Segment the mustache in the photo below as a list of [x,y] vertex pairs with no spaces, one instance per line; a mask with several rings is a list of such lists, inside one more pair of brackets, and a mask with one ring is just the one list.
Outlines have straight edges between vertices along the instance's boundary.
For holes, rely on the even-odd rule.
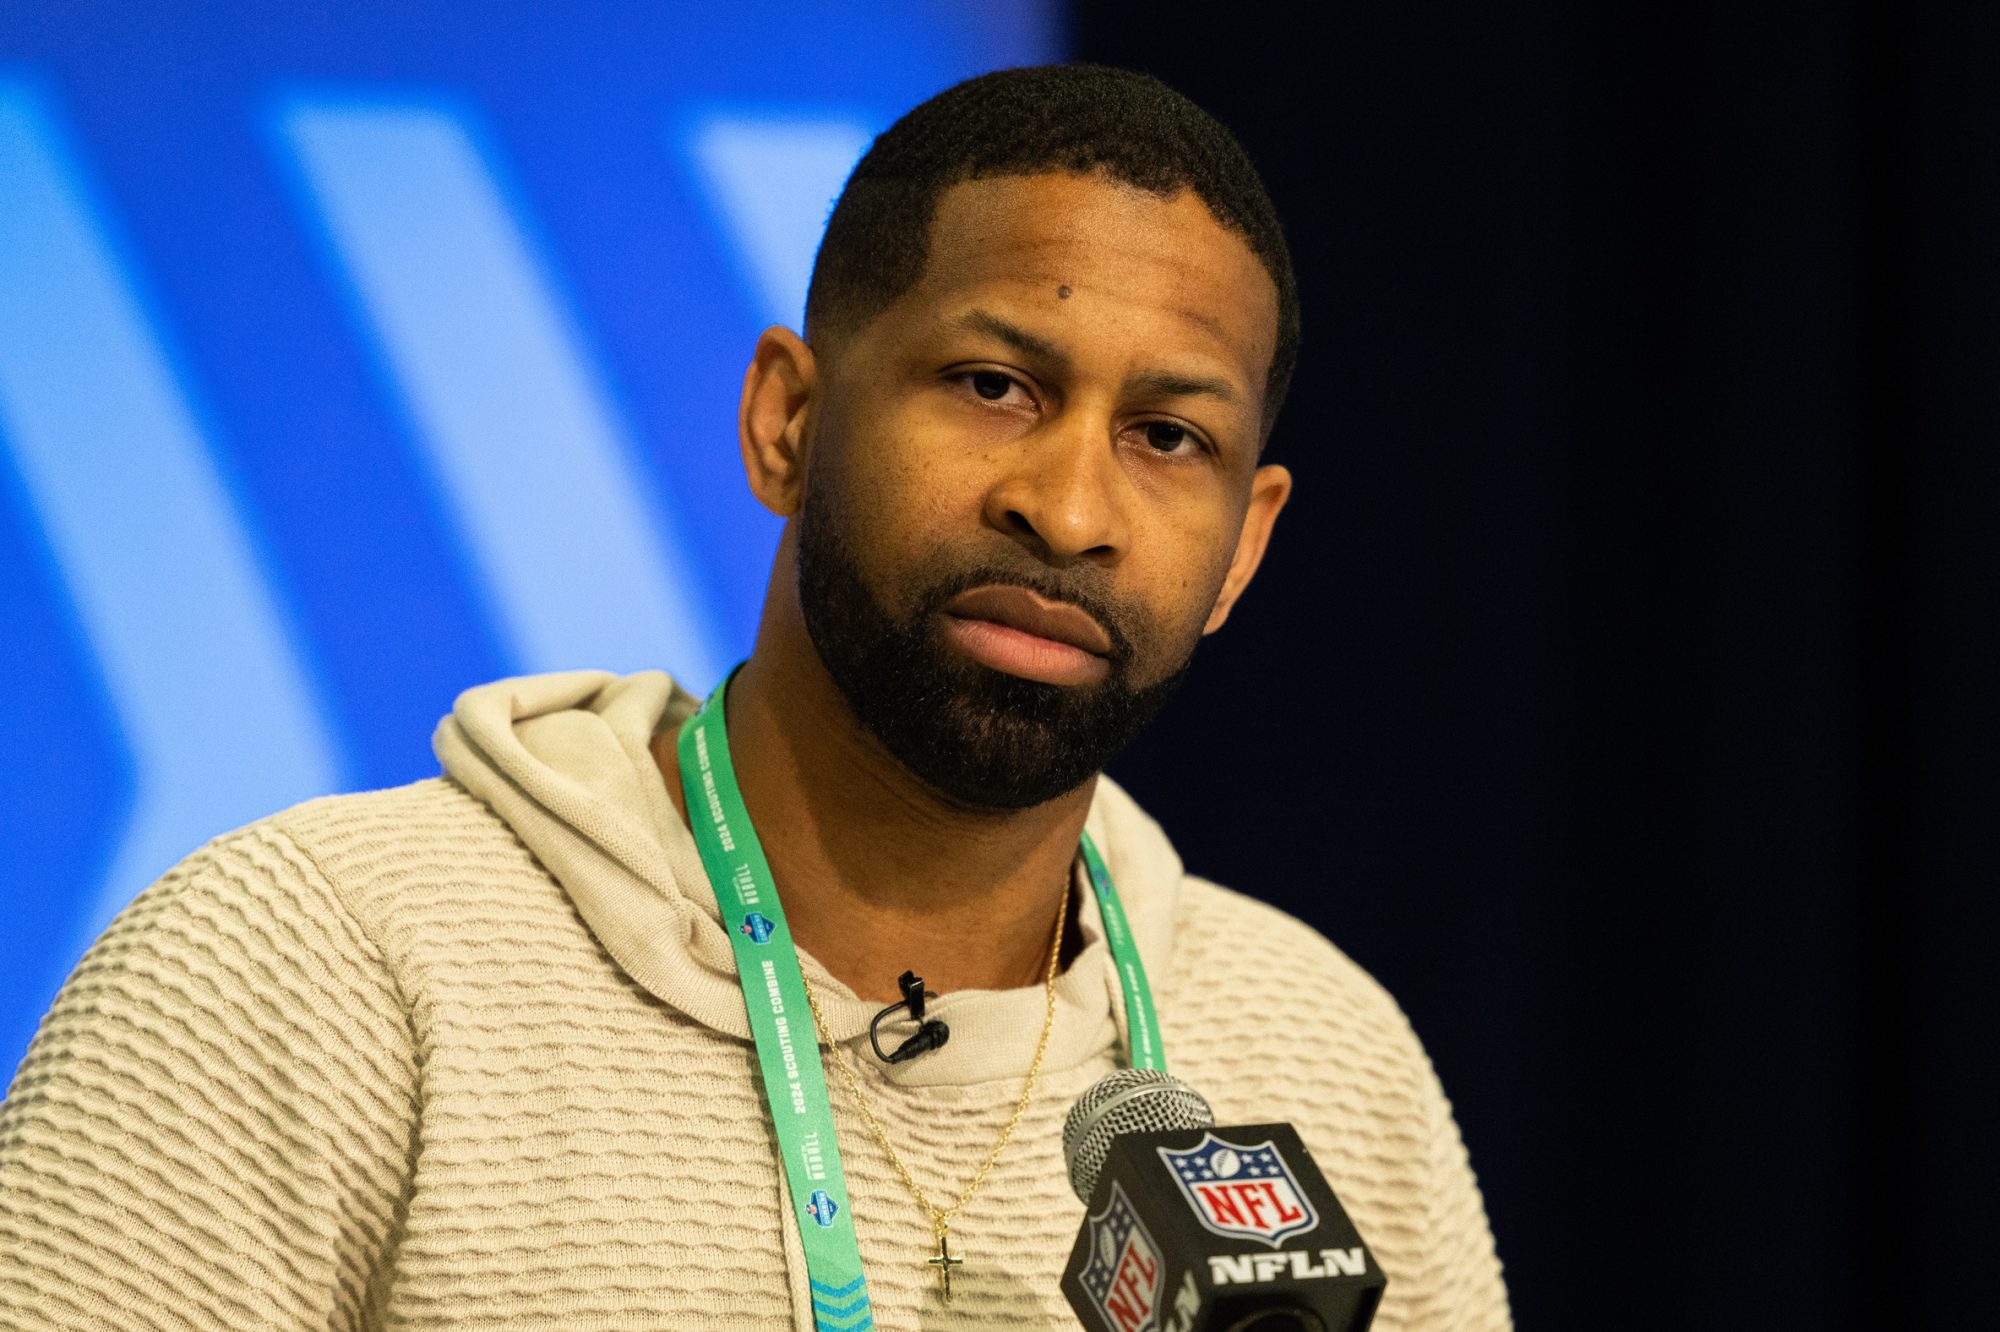
[[1141,618],[1103,594],[1087,576],[1074,576],[1039,565],[990,562],[940,573],[925,591],[918,608],[919,618],[929,619],[954,598],[977,586],[1014,586],[1026,589],[1048,600],[1069,603],[1089,615],[1105,630],[1111,648],[1106,658],[1115,669],[1124,667],[1137,652],[1130,626]]

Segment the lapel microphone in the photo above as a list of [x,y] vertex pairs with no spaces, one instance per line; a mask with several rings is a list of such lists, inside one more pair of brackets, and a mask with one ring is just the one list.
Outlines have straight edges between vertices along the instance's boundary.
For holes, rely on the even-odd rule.
[[[870,1042],[876,1056],[887,1064],[899,1063],[945,1045],[949,1038],[949,1027],[942,1020],[924,1018],[926,1000],[938,997],[935,993],[925,990],[922,978],[907,969],[898,979],[897,984],[903,998],[879,1011],[870,1023]],[[885,1051],[880,1036],[879,1026],[890,1016],[904,1010],[919,1024],[917,1030],[892,1051]]]

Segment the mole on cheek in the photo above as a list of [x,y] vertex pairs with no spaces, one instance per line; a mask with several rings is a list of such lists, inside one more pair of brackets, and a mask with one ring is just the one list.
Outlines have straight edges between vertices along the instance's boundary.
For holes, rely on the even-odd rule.
[[1057,294],[1059,299],[1068,299],[1072,293],[1072,289],[1067,285],[1060,285],[1057,289]]

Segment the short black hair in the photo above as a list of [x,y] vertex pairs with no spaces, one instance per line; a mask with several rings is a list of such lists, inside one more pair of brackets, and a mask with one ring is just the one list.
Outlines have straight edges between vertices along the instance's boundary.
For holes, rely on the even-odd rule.
[[1253,164],[1228,130],[1194,103],[1148,74],[1105,66],[1080,64],[1015,68],[969,78],[922,102],[879,136],[854,168],[833,210],[813,268],[806,309],[807,336],[840,334],[863,326],[918,282],[923,273],[937,201],[947,189],[971,179],[1056,172],[1100,173],[1163,198],[1191,189],[1221,225],[1241,235],[1269,273],[1278,292],[1276,342],[1265,385],[1264,431],[1276,417],[1296,363],[1301,318],[1291,259],[1274,209]]

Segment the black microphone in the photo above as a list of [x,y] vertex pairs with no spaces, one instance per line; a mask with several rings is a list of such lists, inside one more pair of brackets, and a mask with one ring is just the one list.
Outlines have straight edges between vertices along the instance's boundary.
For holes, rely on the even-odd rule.
[[[912,971],[907,970],[899,976],[897,983],[903,999],[887,1006],[877,1013],[870,1024],[870,1039],[875,1055],[885,1063],[898,1063],[943,1046],[950,1037],[949,1026],[940,1019],[924,1017],[926,1001],[938,996],[925,988],[923,979]],[[885,1019],[903,1009],[919,1024],[917,1031],[907,1038],[894,1051],[885,1051],[880,1039],[880,1027]]]
[[1063,1135],[1071,1182],[1088,1211],[1061,1282],[1064,1295],[1086,1328],[1114,1332],[1367,1332],[1387,1279],[1293,1129],[1286,1123],[1217,1128],[1206,1100],[1185,1084],[1157,1070],[1125,1069],[1096,1082],[1071,1108]]

